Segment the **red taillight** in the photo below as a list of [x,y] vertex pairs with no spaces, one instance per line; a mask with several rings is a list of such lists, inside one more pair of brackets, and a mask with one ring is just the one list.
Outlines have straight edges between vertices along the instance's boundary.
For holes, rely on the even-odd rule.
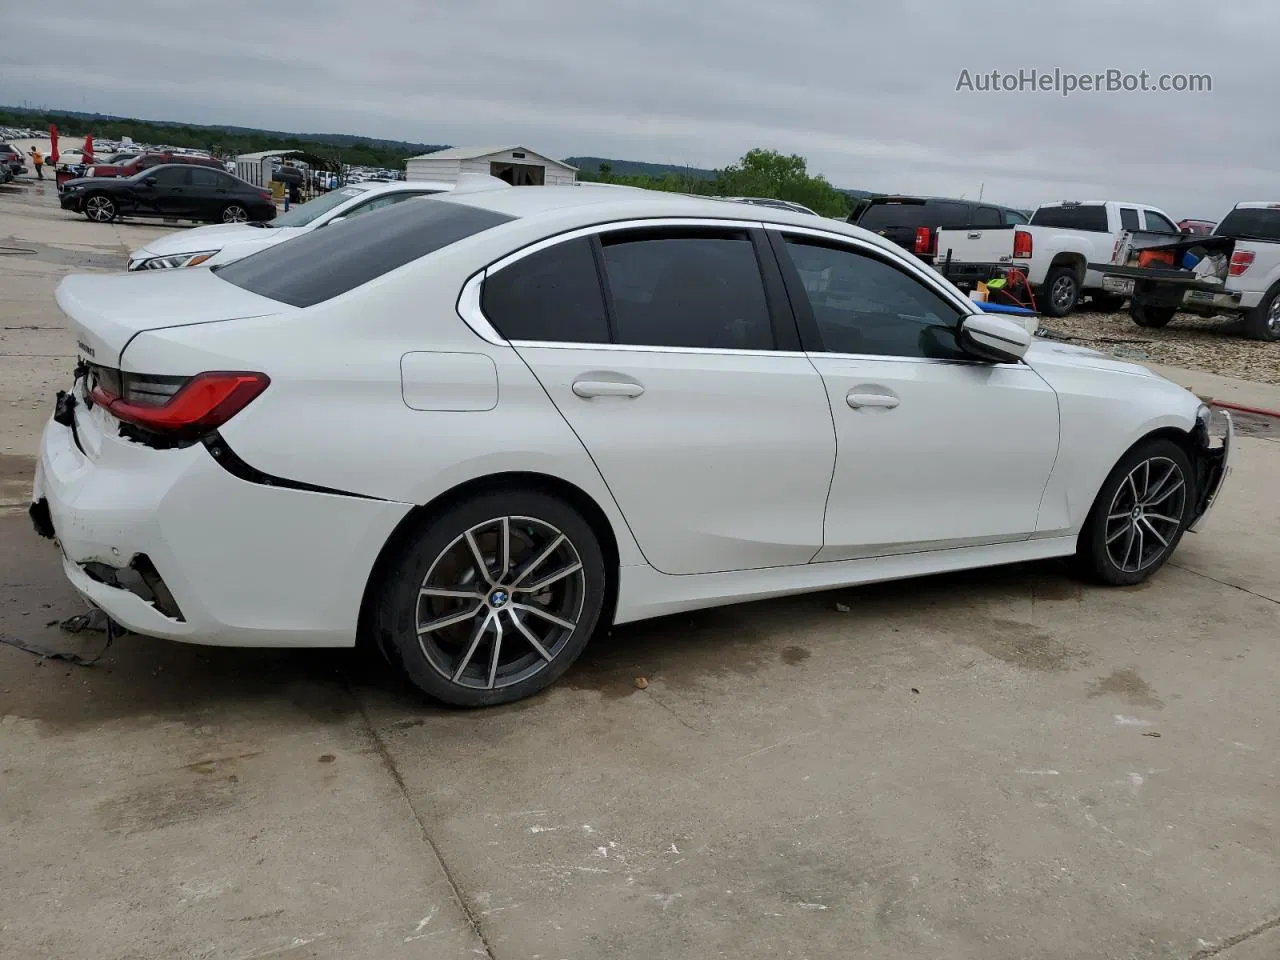
[[260,197],[265,200],[270,202],[274,202],[274,198],[273,194],[269,192],[264,191],[260,193]]
[[216,429],[232,418],[268,387],[270,380],[265,374],[250,372],[205,372],[190,379],[158,405],[132,402],[106,390],[100,385],[94,387],[91,394],[94,402],[102,406],[118,419],[156,433],[200,435]]
[[1021,260],[1030,259],[1033,255],[1033,240],[1032,236],[1029,232],[1021,230],[1016,230],[1014,234],[1013,253],[1013,258]]
[[1255,253],[1251,251],[1239,251],[1233,253],[1230,261],[1229,272],[1230,276],[1236,277],[1240,276],[1250,268],[1255,260]]
[[930,255],[933,253],[934,235],[930,228],[922,226],[917,228],[915,233],[914,248],[914,253],[919,256]]

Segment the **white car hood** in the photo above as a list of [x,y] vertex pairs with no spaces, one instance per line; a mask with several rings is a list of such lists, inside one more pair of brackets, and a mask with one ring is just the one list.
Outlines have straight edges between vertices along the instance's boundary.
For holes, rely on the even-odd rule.
[[171,233],[151,241],[131,254],[131,260],[149,257],[214,250],[224,251],[214,262],[226,263],[307,232],[306,228],[290,227],[257,227],[239,224],[205,226]]
[[1032,368],[1042,372],[1055,368],[1071,367],[1105,371],[1160,380],[1165,378],[1138,364],[1114,358],[1093,349],[1036,337],[1023,358]]

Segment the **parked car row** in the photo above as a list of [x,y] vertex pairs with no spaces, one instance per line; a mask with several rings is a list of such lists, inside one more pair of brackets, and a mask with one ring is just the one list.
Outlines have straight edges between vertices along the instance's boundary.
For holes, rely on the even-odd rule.
[[17,148],[7,143],[0,143],[0,178],[9,179],[22,175],[26,170],[26,159]]
[[[56,540],[66,577],[86,599],[128,630],[214,646],[345,646],[365,637],[429,696],[463,706],[517,701],[551,685],[611,625],[740,601],[1035,559],[1065,556],[1106,584],[1131,585],[1149,578],[1209,513],[1228,472],[1231,443],[1210,440],[1211,411],[1195,395],[1143,368],[1045,339],[973,302],[935,270],[877,233],[795,211],[625,188],[511,187],[484,177],[430,197],[387,183],[302,206],[285,239],[236,258],[230,237],[283,234],[282,227],[187,232],[190,241],[151,244],[129,273],[66,277],[55,293],[79,344],[80,359],[43,435],[30,513],[39,533]],[[166,166],[145,172],[157,181],[91,181],[151,205],[162,171],[202,169]],[[195,268],[156,270],[154,259],[210,251],[220,248]]]
[[1104,287],[1116,296],[1130,298],[1132,320],[1144,327],[1165,327],[1178,311],[1207,317],[1225,316],[1239,318],[1248,336],[1265,341],[1280,341],[1280,203],[1255,201],[1238,203],[1209,235],[1192,233],[1173,241],[1163,237],[1154,241],[1138,232],[1128,231],[1121,237],[1114,255],[1106,261],[1090,264],[1090,270],[1102,276]]
[[147,168],[127,178],[105,177],[77,178],[64,183],[60,195],[62,209],[84,214],[91,221],[109,223],[122,216],[167,218],[237,223],[267,221],[276,217],[276,205],[271,193],[218,169],[188,164],[171,164]]

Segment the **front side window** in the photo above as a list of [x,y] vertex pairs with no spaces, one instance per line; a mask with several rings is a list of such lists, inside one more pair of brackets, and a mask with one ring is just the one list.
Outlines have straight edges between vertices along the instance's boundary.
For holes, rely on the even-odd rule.
[[1148,231],[1162,233],[1177,234],[1181,231],[1167,218],[1158,212],[1148,209],[1145,213]]
[[825,352],[950,360],[967,359],[957,344],[956,334],[962,311],[912,275],[876,257],[846,248],[787,236],[785,247],[802,283]]
[[481,294],[481,310],[496,330],[506,339],[566,343],[608,343],[610,338],[606,310],[590,239],[583,237],[560,243],[524,257],[486,277]]
[[772,350],[775,342],[767,300],[754,245],[745,230],[680,229],[625,231],[601,236],[604,266],[614,314],[616,343],[630,345],[747,350]]
[[1027,224],[1028,219],[1025,215],[1018,211],[1006,208],[1003,212],[1004,219],[1006,224],[1014,226]]
[[172,166],[149,170],[148,176],[155,179],[159,185],[169,187],[190,185],[192,169],[180,166]]

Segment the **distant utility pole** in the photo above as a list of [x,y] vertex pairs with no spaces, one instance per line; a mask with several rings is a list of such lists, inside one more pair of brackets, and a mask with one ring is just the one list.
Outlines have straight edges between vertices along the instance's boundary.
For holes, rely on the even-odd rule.
[[978,201],[981,202],[983,195],[985,184],[983,181],[980,185],[980,189],[979,194]]

